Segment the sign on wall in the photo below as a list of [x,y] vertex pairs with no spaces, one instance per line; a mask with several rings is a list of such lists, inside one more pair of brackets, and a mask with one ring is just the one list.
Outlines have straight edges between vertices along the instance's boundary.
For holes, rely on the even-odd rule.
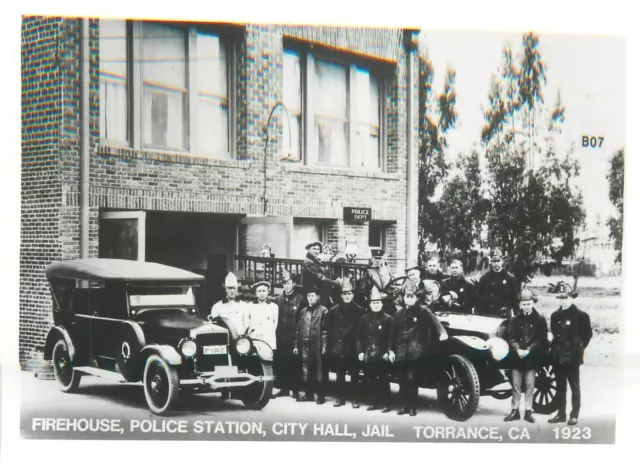
[[348,222],[349,221],[370,221],[372,216],[372,212],[371,208],[353,207],[343,207],[343,220]]

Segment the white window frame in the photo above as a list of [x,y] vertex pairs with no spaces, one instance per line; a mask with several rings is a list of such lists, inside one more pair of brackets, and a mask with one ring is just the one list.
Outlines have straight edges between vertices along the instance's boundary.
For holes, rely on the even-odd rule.
[[137,260],[144,262],[146,255],[146,211],[115,211],[113,212],[101,212],[99,216],[100,220],[114,220],[118,219],[123,220],[128,220],[133,219],[137,220],[138,238],[138,255]]
[[388,222],[372,221],[369,224],[369,236],[371,236],[371,231],[372,225],[380,229],[380,245],[375,245],[369,244],[368,247],[380,247],[384,250],[387,250],[388,237],[388,233],[390,224]]

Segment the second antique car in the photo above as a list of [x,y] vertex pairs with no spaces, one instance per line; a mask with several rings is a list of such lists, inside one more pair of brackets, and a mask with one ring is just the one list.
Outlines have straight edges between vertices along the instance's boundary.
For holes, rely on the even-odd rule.
[[102,376],[118,382],[142,382],[146,401],[150,410],[158,415],[168,412],[181,392],[206,391],[226,391],[252,409],[262,409],[270,401],[274,379],[272,367],[273,351],[265,342],[242,335],[232,340],[228,329],[209,322],[198,315],[194,290],[202,284],[203,276],[162,264],[116,259],[81,259],[51,263],[45,271],[52,293],[54,326],[47,335],[44,351],[45,359],[52,361],[55,378],[63,392],[71,392],[77,389],[84,375]]

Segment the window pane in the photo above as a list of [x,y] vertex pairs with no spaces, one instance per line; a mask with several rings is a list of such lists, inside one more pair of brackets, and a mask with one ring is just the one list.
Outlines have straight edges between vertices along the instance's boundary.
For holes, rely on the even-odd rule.
[[100,83],[100,133],[102,138],[111,140],[124,142],[128,141],[127,96],[127,59],[126,20],[99,20],[100,32],[99,46],[100,50],[100,67],[99,71]]
[[317,163],[342,166],[346,165],[348,160],[347,93],[347,68],[341,65],[321,60],[315,60],[315,80],[316,86],[314,90],[315,130],[315,141],[317,153]]
[[302,120],[301,116],[302,100],[301,74],[300,63],[300,56],[296,53],[292,51],[285,51],[284,55],[283,74],[283,101],[290,116],[289,121],[289,125],[283,127],[283,152],[292,158],[300,160],[301,146],[301,142],[300,137]]
[[353,165],[358,167],[371,168],[376,169],[380,168],[380,159],[379,155],[380,145],[379,135],[380,131],[380,115],[379,117],[380,99],[379,85],[376,78],[370,74],[368,70],[358,68],[356,74],[356,83],[355,87],[357,114],[357,132],[356,153]]
[[294,222],[293,236],[291,246],[292,258],[303,259],[306,255],[305,245],[312,243],[310,242],[322,241],[322,225],[318,223],[302,223]]
[[227,53],[225,43],[216,35],[198,32],[197,36],[196,55],[191,58],[196,60],[198,101],[196,126],[197,145],[196,150],[198,154],[226,158],[230,157],[229,144],[229,110],[227,68]]
[[184,31],[180,29],[152,23],[142,23],[142,54],[143,104],[143,141],[145,145],[174,149],[185,149],[186,133],[185,115],[187,95],[186,82],[186,44]]

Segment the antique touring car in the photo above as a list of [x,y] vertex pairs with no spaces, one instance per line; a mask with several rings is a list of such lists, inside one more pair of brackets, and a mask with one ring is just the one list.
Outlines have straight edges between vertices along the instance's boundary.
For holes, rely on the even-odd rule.
[[265,342],[241,335],[231,342],[228,329],[209,322],[198,315],[194,291],[203,281],[203,276],[165,265],[116,259],[80,259],[53,263],[44,270],[52,290],[54,326],[47,335],[44,352],[45,360],[52,360],[55,377],[64,393],[76,390],[83,375],[97,375],[121,382],[142,382],[148,407],[157,414],[168,412],[180,392],[205,391],[226,391],[252,409],[262,409],[270,400],[274,378],[272,368],[273,352]]

